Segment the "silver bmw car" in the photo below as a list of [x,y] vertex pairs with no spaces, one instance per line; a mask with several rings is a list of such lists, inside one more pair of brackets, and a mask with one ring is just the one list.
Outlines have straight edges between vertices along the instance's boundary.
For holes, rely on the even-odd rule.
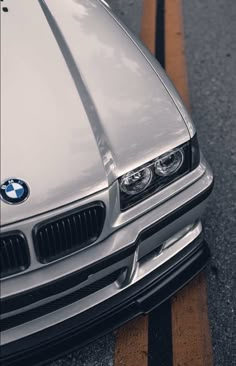
[[159,64],[147,50],[114,15],[103,0],[5,0],[1,5],[1,182],[0,190],[1,200],[1,362],[6,365],[29,365],[44,361],[83,344],[140,314],[149,312],[182,287],[204,268],[210,256],[208,247],[203,238],[201,217],[213,184],[213,174],[199,148],[195,127],[174,87]]

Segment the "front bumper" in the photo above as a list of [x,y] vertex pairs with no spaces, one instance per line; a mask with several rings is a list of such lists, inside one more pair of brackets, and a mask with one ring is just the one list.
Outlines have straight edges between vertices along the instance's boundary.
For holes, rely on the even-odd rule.
[[138,283],[130,287],[118,295],[87,311],[62,323],[36,334],[13,343],[8,346],[4,346],[1,351],[2,365],[28,365],[41,364],[72,350],[89,342],[111,330],[121,325],[125,322],[141,314],[147,313],[171,296],[188,282],[202,270],[206,265],[210,257],[210,253],[207,245],[200,236],[183,250],[177,254],[169,261],[151,273]]
[[[128,320],[142,314],[147,313],[171,296],[188,282],[204,268],[210,257],[209,249],[202,237],[202,227],[199,221],[188,230],[161,253],[154,250],[136,261],[137,265],[134,269],[133,273],[129,273],[130,282],[118,290],[116,296],[110,296],[104,301],[99,302],[94,306],[74,316],[70,316],[65,320],[35,333],[6,344],[1,347],[1,365],[29,365],[44,363],[90,341],[99,336],[119,326]],[[105,268],[130,257],[135,258],[134,254],[143,241],[155,238],[156,233],[161,232],[162,229],[174,224],[203,204],[212,190],[213,180],[206,189],[173,212],[149,227],[141,233],[135,243],[121,251],[114,256],[110,256],[95,264],[97,270],[101,271]],[[76,291],[69,296],[74,296],[74,301],[78,300]],[[165,260],[166,253],[170,254],[170,250],[172,254],[169,259]]]
[[[211,170],[204,163],[195,171],[202,175],[185,189],[177,193],[173,197],[119,230],[102,242],[86,251],[74,255],[56,263],[8,280],[2,289],[2,298],[1,309],[3,313],[1,325],[1,362],[5,365],[17,365],[34,364],[46,361],[83,344],[140,314],[148,312],[173,294],[199,272],[206,264],[209,258],[209,250],[202,237],[202,227],[200,219],[213,186],[213,178]],[[7,294],[16,287],[17,281],[24,288],[10,296]],[[83,265],[83,258],[88,259]],[[55,280],[49,280],[50,275]]]

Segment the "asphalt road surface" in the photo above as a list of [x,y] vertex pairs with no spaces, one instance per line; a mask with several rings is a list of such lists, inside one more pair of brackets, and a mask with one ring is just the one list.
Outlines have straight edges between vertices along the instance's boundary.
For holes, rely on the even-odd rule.
[[[183,7],[185,40],[190,96],[192,115],[198,130],[198,134],[202,149],[214,171],[215,179],[215,187],[205,215],[205,230],[206,238],[211,248],[213,257],[207,271],[208,293],[208,304],[215,366],[236,366],[236,319],[235,315],[236,291],[236,149],[236,0],[183,0]],[[113,366],[113,360],[115,345],[115,338],[112,333],[83,349],[50,364],[50,366]],[[142,0],[110,0],[109,2],[114,10],[135,33],[139,35],[142,13]]]
[[212,264],[208,271],[208,302],[212,333],[213,350],[216,366],[227,366],[236,365],[236,318],[235,313],[236,307],[236,101],[236,0],[184,0],[184,14],[187,60],[192,111],[192,115],[197,127],[202,149],[207,157],[214,171],[215,179],[215,186],[206,216],[205,225],[206,238],[210,245],[213,255]]

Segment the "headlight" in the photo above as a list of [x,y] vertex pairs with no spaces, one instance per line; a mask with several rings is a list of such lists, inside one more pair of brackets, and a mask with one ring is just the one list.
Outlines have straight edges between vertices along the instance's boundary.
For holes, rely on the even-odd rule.
[[134,195],[140,193],[146,189],[150,183],[152,178],[152,171],[148,166],[144,168],[137,171],[132,171],[124,175],[121,180],[120,187],[123,192],[129,195]]
[[155,173],[160,176],[169,176],[173,174],[178,171],[181,167],[184,161],[184,153],[182,149],[175,149],[163,155],[155,161]]
[[196,134],[192,140],[164,154],[142,166],[125,174],[119,179],[120,193],[120,200],[121,210],[125,210],[136,204],[144,199],[160,190],[189,172],[190,171],[196,168],[200,160],[200,156],[198,143]]

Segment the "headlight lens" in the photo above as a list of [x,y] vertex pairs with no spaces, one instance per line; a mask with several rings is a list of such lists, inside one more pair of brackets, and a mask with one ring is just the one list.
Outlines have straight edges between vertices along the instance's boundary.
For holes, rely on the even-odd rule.
[[194,138],[188,142],[164,154],[142,166],[125,174],[119,179],[120,193],[120,202],[121,210],[124,211],[153,194],[157,192],[181,177],[197,167],[200,160],[200,156],[198,143],[196,135]]
[[121,191],[125,193],[130,195],[134,195],[140,193],[146,189],[150,183],[150,182],[152,178],[152,171],[150,168],[146,167],[137,171],[132,171],[126,174],[121,178],[120,187]]
[[182,149],[175,149],[165,154],[156,160],[155,165],[155,173],[160,176],[169,176],[173,174],[180,169],[184,161],[184,153]]

